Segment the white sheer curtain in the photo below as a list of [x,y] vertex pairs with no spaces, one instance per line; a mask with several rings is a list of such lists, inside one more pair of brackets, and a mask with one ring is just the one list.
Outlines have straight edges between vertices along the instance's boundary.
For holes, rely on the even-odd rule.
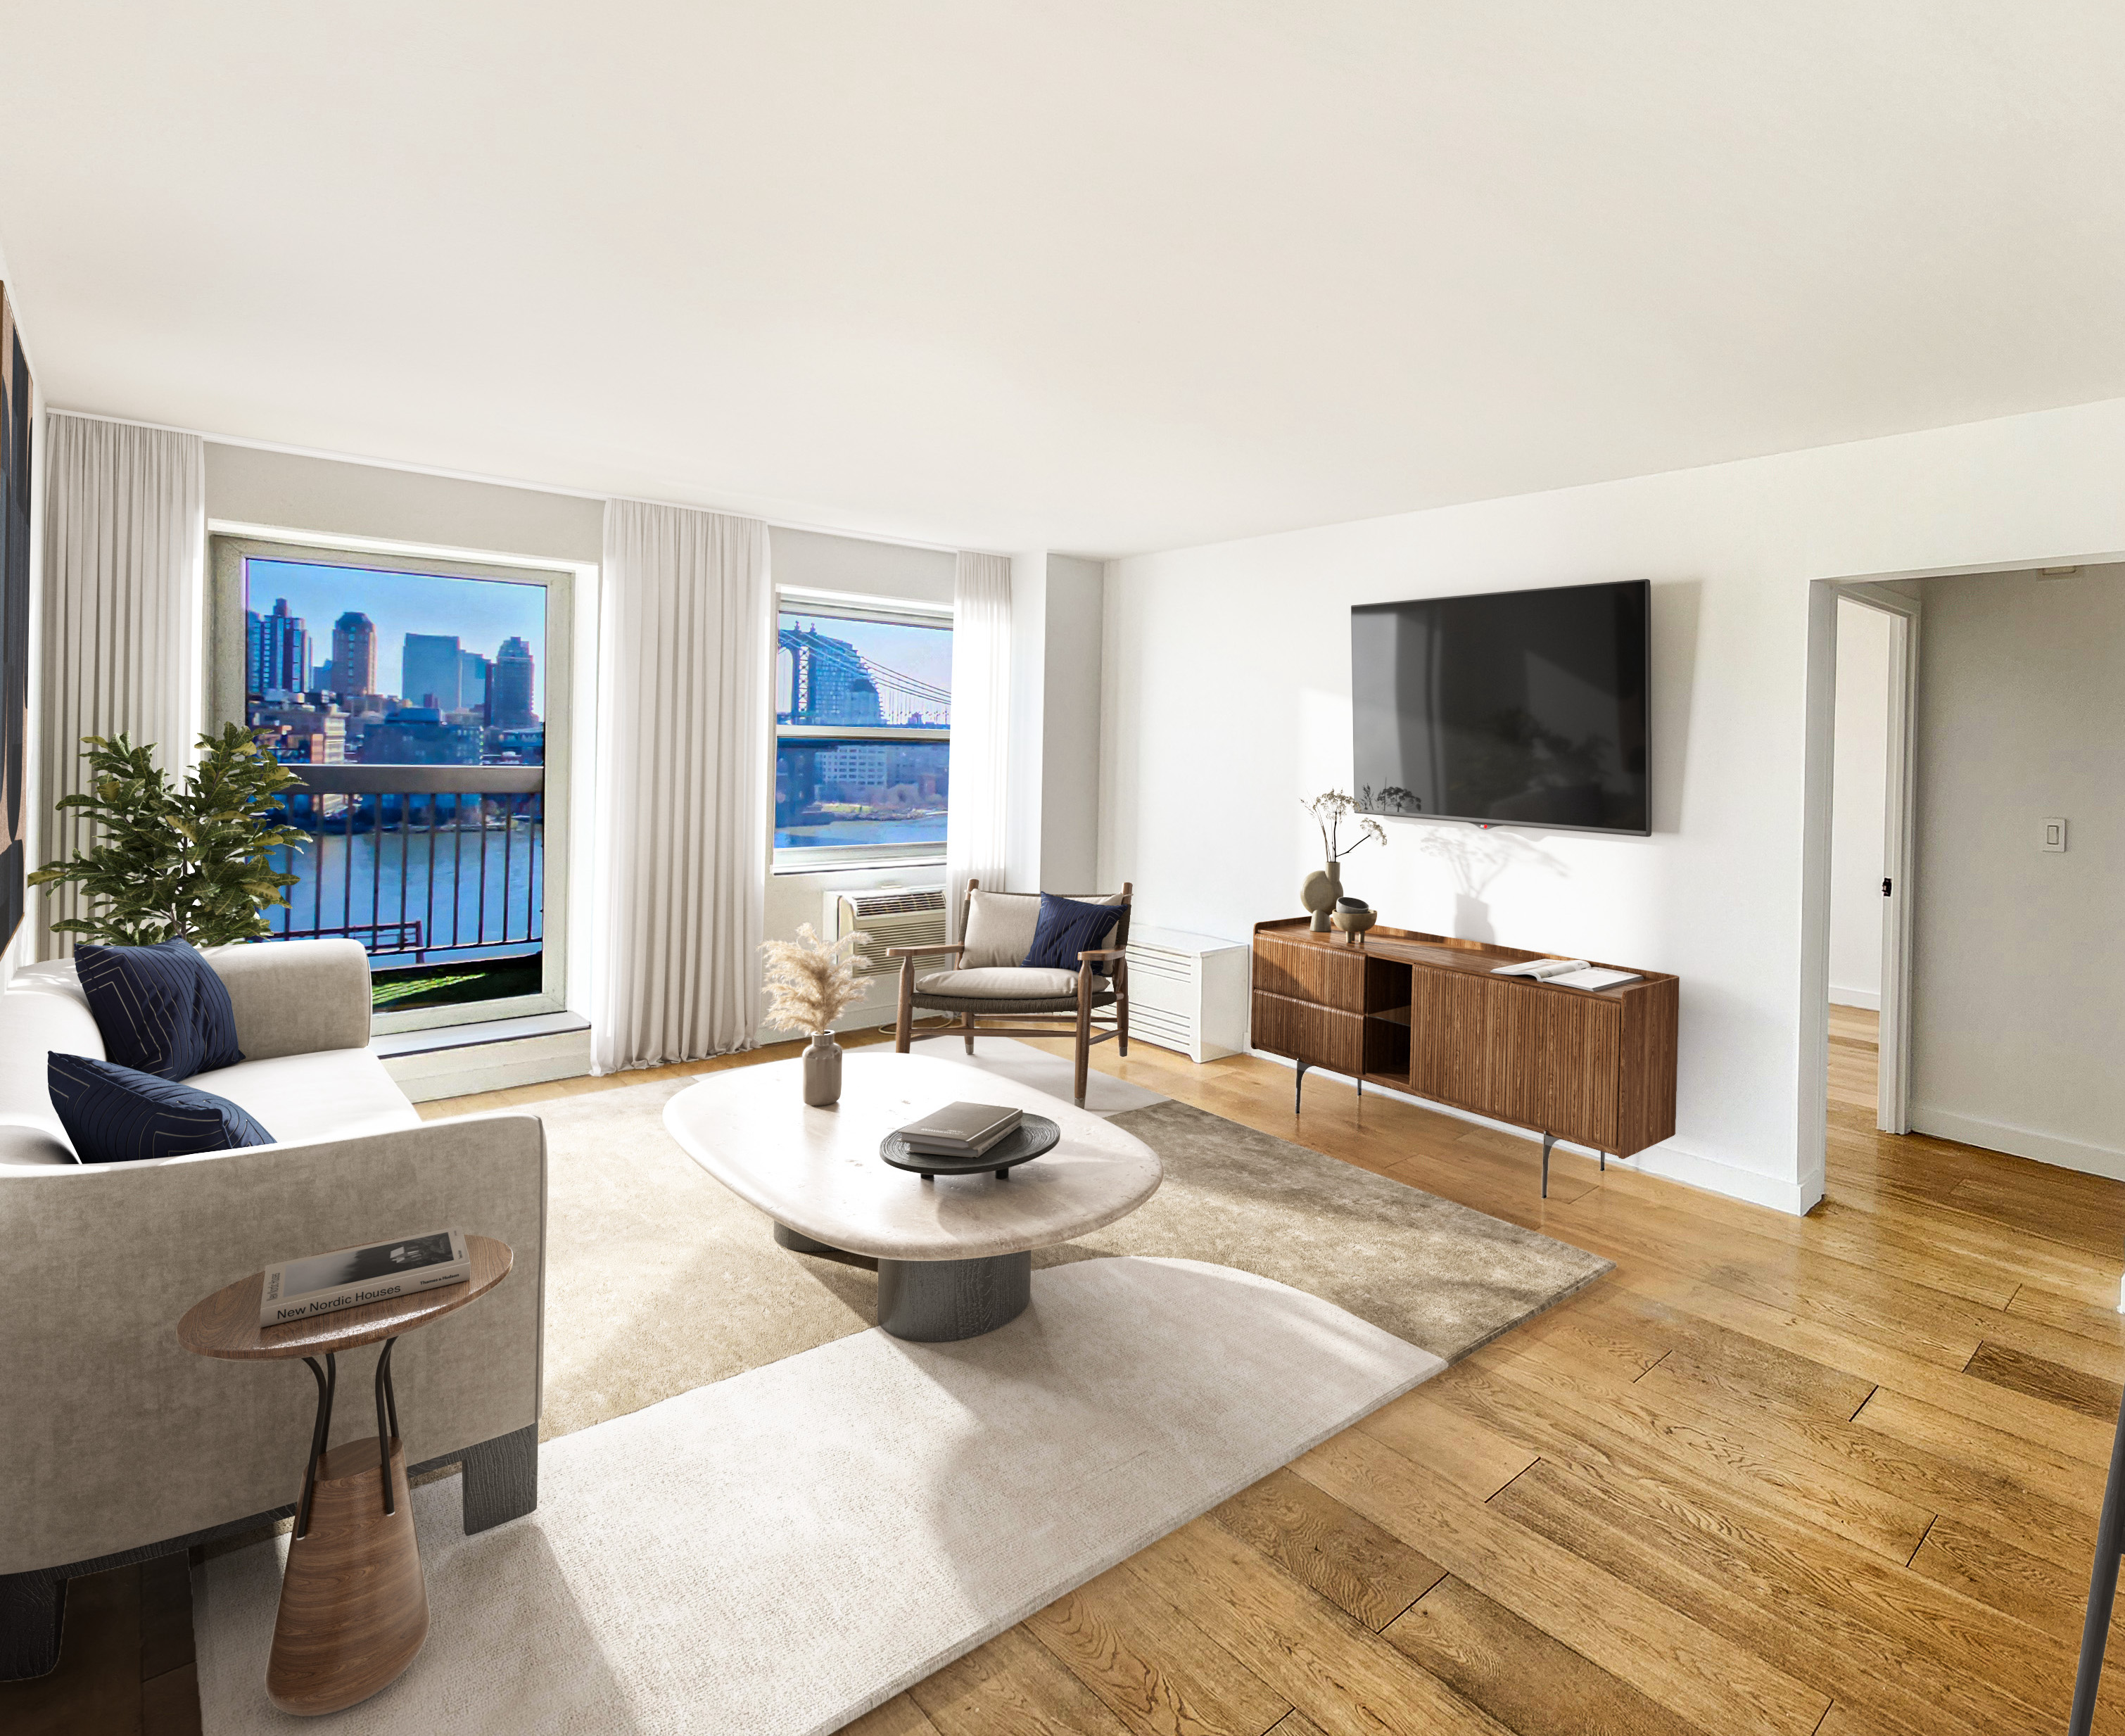
[[601,1073],[697,1058],[753,1046],[761,1013],[760,955],[767,851],[770,590],[767,528],[761,521],[615,499],[605,506],[601,605],[596,902],[591,1017],[594,1068]]
[[[126,733],[135,743],[155,743],[158,765],[177,777],[191,765],[200,724],[205,529],[204,446],[199,436],[53,412],[46,416],[45,554],[40,608],[37,863],[64,859],[89,842],[90,824],[54,804],[85,786],[81,738]],[[31,890],[36,957],[58,957],[71,951],[71,936],[51,932],[53,921],[82,914],[81,894],[70,885]]]
[[947,906],[955,940],[964,891],[968,878],[978,878],[985,889],[1003,889],[1006,855],[1011,638],[1011,563],[1006,555],[962,552],[956,556],[951,743],[949,751],[947,857]]

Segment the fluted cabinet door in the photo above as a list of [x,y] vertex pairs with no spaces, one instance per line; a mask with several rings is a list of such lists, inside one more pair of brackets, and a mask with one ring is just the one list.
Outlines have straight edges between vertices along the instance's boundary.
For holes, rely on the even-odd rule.
[[1548,1095],[1547,1112],[1540,1120],[1547,1131],[1603,1151],[1615,1152],[1620,1149],[1619,1120],[1620,1007],[1615,1003],[1561,988],[1543,992],[1546,1056],[1543,1073]]
[[1547,989],[1511,980],[1491,979],[1485,985],[1490,989],[1487,1036],[1490,1093],[1487,1111],[1505,1120],[1527,1126],[1540,1126],[1544,1120],[1548,1101],[1548,1006],[1555,997],[1571,991]]

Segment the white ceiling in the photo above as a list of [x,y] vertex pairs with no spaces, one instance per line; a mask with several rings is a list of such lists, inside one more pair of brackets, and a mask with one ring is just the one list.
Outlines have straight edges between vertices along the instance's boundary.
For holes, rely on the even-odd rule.
[[0,12],[0,241],[49,402],[270,441],[955,544],[1114,553],[1211,540],[2125,395],[2125,7],[2058,0],[373,0],[358,7],[301,0],[7,0]]

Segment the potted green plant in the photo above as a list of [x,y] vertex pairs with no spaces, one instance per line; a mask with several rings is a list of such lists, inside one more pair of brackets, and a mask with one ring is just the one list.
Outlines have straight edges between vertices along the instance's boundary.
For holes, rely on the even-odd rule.
[[96,828],[91,843],[68,861],[50,863],[27,877],[30,885],[73,884],[96,906],[90,914],[55,921],[52,927],[93,942],[144,946],[176,937],[202,947],[253,939],[271,932],[266,911],[288,903],[285,890],[299,878],[272,866],[271,854],[282,847],[302,847],[305,835],[280,818],[279,794],[299,781],[240,725],[230,724],[219,735],[201,734],[199,763],[179,789],[156,764],[153,746],[133,744],[125,734],[83,738],[91,776],[87,790],[61,799],[57,807],[87,814]]

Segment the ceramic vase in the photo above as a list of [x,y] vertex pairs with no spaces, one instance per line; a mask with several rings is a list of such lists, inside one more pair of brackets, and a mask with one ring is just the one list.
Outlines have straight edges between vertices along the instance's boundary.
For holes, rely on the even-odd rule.
[[827,1106],[837,1102],[841,1090],[843,1052],[829,1031],[816,1032],[803,1053],[803,1101],[809,1106]]
[[1323,870],[1308,875],[1301,888],[1301,904],[1311,913],[1310,932],[1325,933],[1331,932],[1331,915],[1338,899],[1343,896],[1340,860],[1330,859]]

